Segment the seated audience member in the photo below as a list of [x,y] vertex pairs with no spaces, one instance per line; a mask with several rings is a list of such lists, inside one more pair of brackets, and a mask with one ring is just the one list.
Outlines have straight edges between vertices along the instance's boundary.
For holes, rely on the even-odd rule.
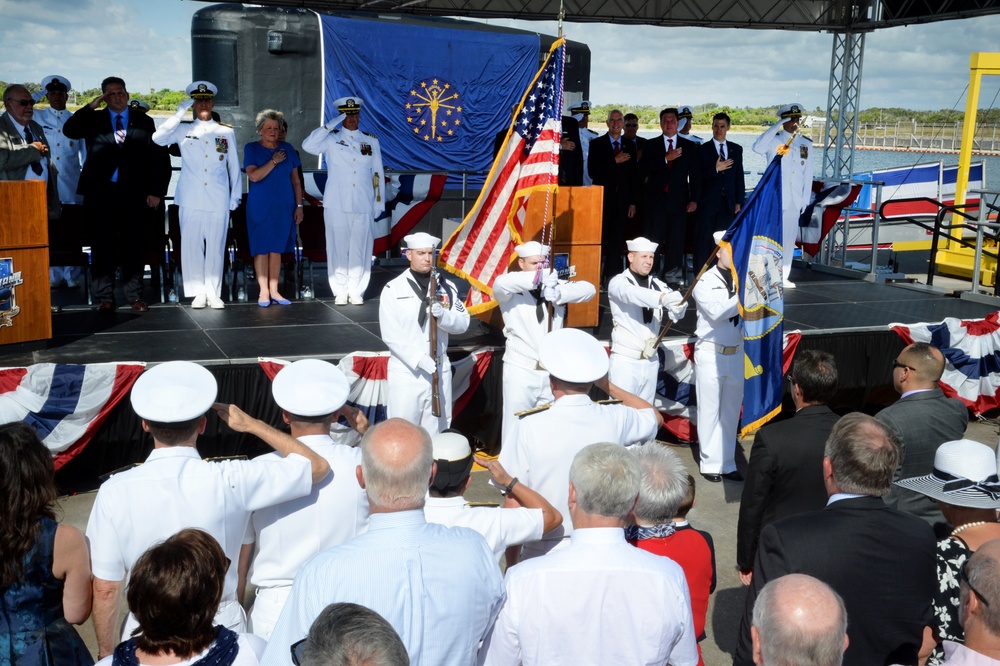
[[489,471],[493,482],[505,496],[517,498],[522,507],[502,507],[470,506],[462,495],[469,486],[474,456],[467,438],[457,431],[448,430],[433,437],[433,448],[436,470],[424,508],[425,518],[430,522],[442,524],[450,527],[459,526],[467,527],[481,533],[492,549],[498,561],[503,555],[506,548],[535,540],[562,523],[562,516],[546,499],[511,476],[497,460],[476,456],[475,460]]
[[313,623],[306,638],[291,647],[293,662],[299,666],[409,666],[410,661],[405,648],[398,634],[384,618],[368,608],[352,603],[335,603],[326,607]]
[[771,581],[763,587],[754,605],[751,631],[754,663],[759,666],[841,666],[848,643],[847,631],[848,619],[843,601],[833,589],[818,579],[802,574],[789,574]]
[[[668,557],[680,565],[684,572],[690,595],[694,629],[697,640],[704,640],[709,596],[716,586],[714,549],[711,537],[691,528],[684,518],[684,526],[679,528],[675,521],[680,507],[689,494],[692,500],[687,509],[693,504],[694,489],[693,480],[678,457],[671,451],[654,442],[641,447],[633,447],[642,474],[638,500],[633,513],[636,525],[626,528],[626,539],[642,550]],[[699,645],[699,664],[704,664],[701,654]]]
[[635,456],[618,444],[598,443],[584,447],[574,456],[569,473],[569,511],[574,527],[569,546],[508,568],[505,584],[506,596],[498,617],[480,650],[479,665],[538,666],[556,664],[670,664],[674,666],[693,666],[699,661],[687,588],[682,569],[671,560],[632,547],[625,541],[623,527],[628,523],[639,494],[641,472]]
[[138,623],[131,637],[118,645],[112,655],[99,662],[99,666],[150,666],[164,664],[180,664],[222,666],[257,666],[265,644],[263,640],[250,634],[240,634],[213,622],[222,595],[229,562],[218,542],[206,532],[196,529],[184,529],[146,551],[135,563],[127,588],[126,597]]
[[897,481],[896,485],[927,497],[935,502],[953,529],[950,536],[937,542],[937,584],[934,595],[934,620],[931,627],[935,646],[928,663],[939,664],[945,658],[940,642],[962,643],[964,636],[961,623],[960,585],[961,571],[969,557],[983,544],[1000,538],[1000,525],[996,519],[996,512],[1000,507],[1000,484],[998,480],[995,454],[990,446],[965,439],[943,443],[935,453],[932,472],[926,475]]

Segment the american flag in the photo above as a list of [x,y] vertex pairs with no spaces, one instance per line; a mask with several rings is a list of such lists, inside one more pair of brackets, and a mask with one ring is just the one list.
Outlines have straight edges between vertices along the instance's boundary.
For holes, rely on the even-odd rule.
[[466,300],[466,306],[470,313],[476,314],[493,308],[492,285],[495,278],[507,270],[515,245],[520,244],[527,199],[535,191],[553,192],[557,189],[565,49],[564,40],[559,38],[553,45],[541,68],[522,98],[503,147],[499,152],[476,203],[463,222],[441,250],[439,264],[451,272],[469,281],[472,286]]

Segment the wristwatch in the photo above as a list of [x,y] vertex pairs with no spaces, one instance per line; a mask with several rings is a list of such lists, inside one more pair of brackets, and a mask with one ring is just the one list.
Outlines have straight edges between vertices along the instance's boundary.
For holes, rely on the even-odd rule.
[[509,484],[507,486],[500,488],[501,494],[505,496],[510,495],[514,487],[519,481],[517,477],[513,477]]

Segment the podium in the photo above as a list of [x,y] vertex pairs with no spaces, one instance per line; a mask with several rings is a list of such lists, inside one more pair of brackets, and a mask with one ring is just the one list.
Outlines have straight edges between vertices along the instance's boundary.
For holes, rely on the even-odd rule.
[[46,186],[44,181],[0,181],[0,345],[52,338],[51,305],[49,276]]

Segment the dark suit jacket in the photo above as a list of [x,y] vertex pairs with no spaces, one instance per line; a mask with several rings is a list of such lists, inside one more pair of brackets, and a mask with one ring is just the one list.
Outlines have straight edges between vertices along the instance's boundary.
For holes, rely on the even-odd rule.
[[568,139],[574,142],[575,146],[573,151],[560,150],[560,158],[558,180],[559,185],[570,186],[583,186],[584,167],[582,146],[580,140],[579,126],[577,121],[570,116],[562,116],[562,130],[561,139]]
[[614,253],[623,252],[625,248],[628,206],[636,204],[636,168],[637,158],[635,144],[620,137],[620,150],[631,157],[622,163],[616,163],[611,136],[607,133],[591,141],[588,156],[588,170],[594,185],[603,186],[603,210],[602,243],[605,253]]
[[862,497],[841,500],[819,511],[794,515],[767,526],[762,530],[751,584],[748,591],[734,664],[741,666],[753,665],[750,632],[753,605],[761,588],[769,581],[789,573],[802,573],[814,576],[831,586],[843,599],[847,611],[849,646],[845,654],[844,666],[880,666],[888,664],[916,665],[924,628],[932,621],[932,597],[937,584],[935,562],[935,537],[929,526],[918,518],[890,508],[878,497]]
[[77,193],[85,196],[98,193],[109,183],[114,171],[118,168],[118,184],[129,196],[142,197],[152,195],[162,198],[166,194],[170,176],[170,160],[166,150],[152,142],[151,137],[155,129],[153,120],[145,114],[129,110],[125,142],[120,147],[116,141],[110,111],[106,108],[95,110],[85,105],[68,119],[63,129],[64,134],[69,138],[85,140],[87,147],[87,157],[82,170]]
[[[715,166],[719,157],[713,140],[709,140],[699,146],[701,170],[701,188],[698,212],[702,217],[713,216],[725,208],[731,218],[737,204],[742,207],[745,201],[745,182],[743,160],[743,150],[740,145],[726,141],[726,157],[733,160],[733,165],[727,171],[717,172]],[[728,206],[723,206],[724,201]]]
[[[903,459],[894,476],[893,481],[931,473],[936,449],[942,443],[963,438],[968,422],[968,410],[960,400],[946,397],[939,388],[914,394],[901,399],[878,413],[876,419],[898,432],[903,449]],[[884,499],[888,505],[921,517],[940,531],[947,528],[945,519],[935,503],[924,495],[894,485]]]
[[[644,179],[643,199],[647,225],[652,224],[651,230],[666,217],[679,215],[686,216],[686,204],[699,201],[701,173],[699,166],[699,145],[678,135],[675,145],[683,150],[681,156],[669,164],[665,161],[666,146],[662,136],[647,141],[638,164],[640,175]],[[648,236],[652,240],[659,240],[652,236]]]
[[740,505],[737,538],[737,564],[742,571],[752,567],[761,528],[787,516],[808,511],[820,510],[825,506],[828,499],[823,477],[822,464],[826,439],[840,417],[824,405],[805,406],[790,419],[767,425],[757,431],[751,453]]

